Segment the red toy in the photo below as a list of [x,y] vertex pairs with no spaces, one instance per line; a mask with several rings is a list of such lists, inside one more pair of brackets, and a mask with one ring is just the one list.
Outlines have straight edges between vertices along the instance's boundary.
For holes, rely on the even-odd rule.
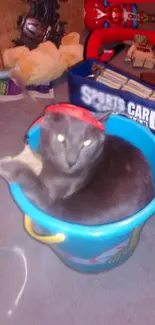
[[[85,14],[84,19],[86,27],[90,30],[94,30],[100,28],[114,28],[118,27],[125,28],[131,28],[135,29],[139,27],[139,23],[151,22],[155,22],[155,15],[148,15],[143,12],[138,10],[137,4],[147,1],[139,0],[135,0],[135,3],[132,3],[133,0],[126,0],[124,5],[121,0],[85,0],[84,10]],[[148,0],[147,3],[154,3],[154,0]]]
[[155,46],[155,32],[134,29],[130,28],[131,29],[117,28],[115,29],[115,33],[112,28],[106,29],[102,28],[102,29],[95,30],[90,36],[86,45],[86,49],[85,53],[86,59],[95,59],[99,60],[103,62],[107,62],[112,58],[115,53],[114,49],[109,50],[105,50],[100,56],[100,50],[101,46],[103,46],[116,41],[116,40],[121,42],[128,40],[133,40],[134,36],[137,34],[143,35],[147,36],[148,40],[148,41],[151,45]]

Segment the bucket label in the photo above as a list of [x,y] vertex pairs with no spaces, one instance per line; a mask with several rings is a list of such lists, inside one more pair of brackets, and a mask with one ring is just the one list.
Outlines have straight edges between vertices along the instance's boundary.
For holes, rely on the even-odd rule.
[[91,265],[104,264],[108,265],[118,263],[123,258],[132,252],[136,246],[138,242],[140,233],[141,231],[141,227],[139,227],[134,230],[131,236],[118,245],[109,250],[105,251],[99,255],[92,258],[87,259],[80,257],[74,256],[68,253],[60,252],[57,251],[61,257],[67,259],[72,262],[81,264],[86,265]]

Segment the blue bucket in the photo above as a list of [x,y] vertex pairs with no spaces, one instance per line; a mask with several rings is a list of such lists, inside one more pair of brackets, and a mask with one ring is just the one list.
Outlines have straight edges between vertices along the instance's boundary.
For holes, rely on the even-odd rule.
[[[44,213],[35,207],[26,197],[18,184],[10,184],[10,189],[13,197],[17,204],[24,213],[25,217],[25,227],[28,233],[34,238],[51,246],[54,251],[66,265],[78,271],[88,273],[96,273],[109,270],[123,263],[130,257],[137,245],[139,240],[141,231],[144,224],[155,212],[155,198],[144,209],[132,216],[121,221],[105,225],[95,226],[87,226],[68,223],[57,219]],[[116,135],[130,142],[135,146],[139,148],[147,159],[151,167],[154,182],[155,184],[155,137],[150,131],[143,126],[133,121],[121,116],[116,115],[112,115],[106,123],[107,134]],[[37,152],[40,134],[40,126],[37,124],[31,127],[27,135],[29,146]],[[49,236],[42,236],[37,234],[33,228],[33,224],[37,224],[43,229],[45,233],[49,233]]]

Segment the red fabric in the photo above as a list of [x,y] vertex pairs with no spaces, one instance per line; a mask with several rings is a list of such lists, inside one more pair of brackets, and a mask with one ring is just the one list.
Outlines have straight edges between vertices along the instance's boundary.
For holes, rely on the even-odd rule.
[[136,34],[146,35],[148,38],[149,43],[151,43],[154,47],[155,45],[155,32],[140,30],[142,29],[132,29],[116,28],[114,32],[114,30],[109,28],[106,29],[102,28],[104,29],[99,29],[94,31],[90,36],[86,46],[86,58],[89,59],[87,58],[97,59],[103,62],[107,62],[113,55],[112,52],[110,57],[110,54],[108,59],[107,51],[100,56],[98,55],[101,45],[105,45],[109,43],[111,43],[115,41],[119,41],[132,40]]
[[[45,110],[45,114],[48,113],[58,112],[69,115],[78,119],[84,122],[88,123],[92,125],[96,128],[101,129],[99,130],[105,131],[105,128],[103,124],[99,121],[97,121],[93,115],[93,113],[84,108],[69,104],[63,103],[52,106],[48,106]],[[32,126],[33,126],[39,123],[44,117],[43,115],[41,118],[34,122]]]

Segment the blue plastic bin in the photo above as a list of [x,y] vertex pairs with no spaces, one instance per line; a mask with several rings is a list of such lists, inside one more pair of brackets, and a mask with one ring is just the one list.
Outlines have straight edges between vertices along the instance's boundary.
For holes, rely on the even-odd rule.
[[[78,271],[88,273],[97,273],[103,271],[109,270],[119,265],[127,260],[131,255],[137,245],[143,225],[155,212],[155,199],[147,206],[142,210],[134,215],[121,221],[106,225],[94,226],[86,226],[68,223],[57,219],[42,212],[34,206],[27,199],[18,184],[10,184],[10,189],[13,197],[17,204],[27,217],[25,217],[25,225],[26,229],[31,236],[50,245],[54,251],[66,265]],[[155,138],[151,132],[143,126],[131,120],[121,116],[116,115],[112,115],[106,123],[106,129],[108,134],[116,135],[130,142],[141,150],[149,162],[152,169],[153,178],[155,183]],[[37,124],[28,131],[28,142],[32,149],[37,151],[40,133],[40,126]],[[51,235],[48,236],[40,236],[36,234],[33,228],[33,223],[37,224]]]
[[[72,104],[83,107],[94,112],[101,113],[108,110],[112,110],[118,113],[127,115],[130,118],[144,125],[150,129],[155,134],[155,101],[153,100],[142,98],[134,94],[127,91],[115,89],[95,80],[87,78],[88,75],[92,74],[91,68],[94,63],[98,64],[110,70],[115,72],[120,73],[119,69],[114,69],[108,64],[99,62],[98,60],[88,59],[81,62],[69,69],[67,73],[68,79],[69,97]],[[139,83],[150,88],[154,93],[155,87],[150,86],[136,78],[130,76],[129,74],[120,72],[122,75]]]

